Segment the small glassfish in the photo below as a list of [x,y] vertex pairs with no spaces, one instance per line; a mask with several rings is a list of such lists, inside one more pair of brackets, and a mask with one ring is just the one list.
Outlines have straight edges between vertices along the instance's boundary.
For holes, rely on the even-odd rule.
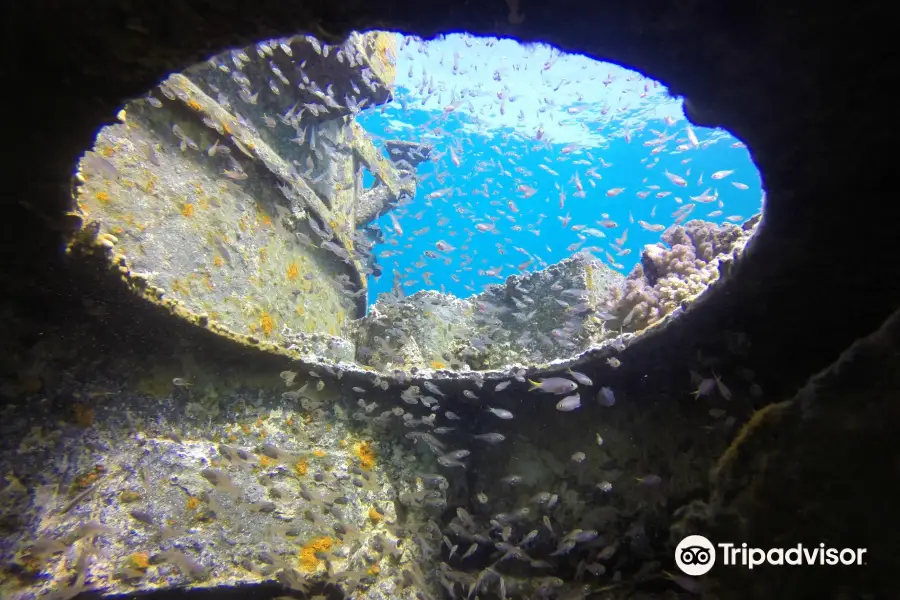
[[640,485],[648,487],[656,487],[662,483],[662,478],[658,475],[654,474],[650,474],[643,477],[636,478],[636,480]]
[[696,400],[702,396],[709,396],[715,388],[716,384],[715,379],[709,378],[705,378],[700,381],[696,390],[691,393]]
[[592,386],[593,384],[592,380],[588,377],[582,373],[574,371],[570,368],[567,372],[580,384],[586,386]]
[[569,412],[581,407],[580,397],[579,393],[565,397],[556,404],[556,409],[563,412]]
[[530,386],[529,391],[539,390],[548,393],[560,395],[569,393],[574,391],[578,388],[576,383],[568,379],[560,377],[542,378],[538,382],[528,379]]
[[505,409],[491,407],[487,407],[486,410],[501,419],[508,420],[513,418],[513,413]]
[[429,381],[424,381],[424,387],[429,391],[442,397],[446,396],[435,384]]
[[606,407],[611,407],[615,405],[616,401],[614,393],[612,389],[606,386],[601,388],[596,397],[597,401],[601,406]]
[[477,434],[473,436],[475,439],[489,443],[497,443],[501,442],[505,440],[505,435],[498,433],[487,433],[483,434]]
[[726,385],[722,381],[720,376],[714,373],[713,373],[715,380],[716,386],[720,395],[726,400],[730,400],[732,396],[730,391]]

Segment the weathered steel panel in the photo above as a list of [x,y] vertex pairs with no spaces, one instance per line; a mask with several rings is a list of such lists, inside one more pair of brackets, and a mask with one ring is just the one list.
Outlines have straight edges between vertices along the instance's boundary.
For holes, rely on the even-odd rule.
[[365,311],[367,278],[357,250],[356,207],[361,191],[361,168],[370,168],[393,190],[399,189],[392,164],[352,120],[361,107],[388,101],[393,77],[393,37],[387,33],[353,34],[343,46],[322,46],[315,39],[301,35],[224,53],[169,78],[144,98],[131,101],[120,114],[120,122],[99,131],[95,147],[80,163],[77,201],[84,220],[83,232],[74,240],[103,248],[126,281],[152,301],[167,300],[185,318],[252,343],[266,340],[308,354],[314,351],[331,360],[353,360],[353,335],[345,326]]

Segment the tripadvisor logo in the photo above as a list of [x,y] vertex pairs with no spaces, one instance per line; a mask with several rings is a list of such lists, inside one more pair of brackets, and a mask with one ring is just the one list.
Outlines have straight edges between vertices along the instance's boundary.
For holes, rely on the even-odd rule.
[[676,565],[684,573],[691,576],[698,576],[706,574],[715,565],[716,550],[712,543],[705,536],[692,535],[684,538],[676,547],[675,556]]
[[715,565],[718,555],[721,559],[721,564],[727,566],[743,566],[749,569],[762,565],[784,566],[813,565],[833,566],[840,565],[864,565],[863,555],[868,551],[864,548],[839,548],[826,547],[824,543],[811,547],[806,547],[801,544],[787,548],[772,548],[767,550],[750,547],[746,544],[720,543],[714,545],[706,536],[692,535],[684,538],[677,546],[675,552],[675,563],[685,575],[698,576],[706,574]]

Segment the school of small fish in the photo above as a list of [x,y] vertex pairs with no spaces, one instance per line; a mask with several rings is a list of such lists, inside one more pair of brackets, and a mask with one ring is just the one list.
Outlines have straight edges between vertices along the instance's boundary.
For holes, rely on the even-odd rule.
[[[566,253],[588,252],[618,270],[625,270],[630,229],[644,240],[686,220],[699,204],[715,205],[706,218],[724,216],[726,189],[747,192],[752,186],[736,180],[738,168],[696,169],[691,164],[704,150],[726,139],[722,133],[697,130],[673,116],[636,111],[645,100],[665,94],[654,81],[611,68],[605,78],[580,81],[556,74],[566,60],[561,53],[534,45],[534,62],[521,64],[486,58],[498,42],[457,35],[463,46],[449,52],[436,43],[401,36],[401,63],[414,65],[416,53],[451,71],[448,80],[410,65],[406,80],[414,89],[394,87],[392,100],[373,113],[390,118],[429,111],[437,114],[413,129],[389,122],[383,134],[398,133],[435,146],[419,178],[417,199],[405,198],[372,229],[381,233],[378,244],[362,232],[343,232],[354,241],[352,250],[338,244],[332,225],[307,220],[316,239],[298,233],[301,242],[322,248],[346,262],[362,258],[365,274],[380,277],[370,258],[391,259],[396,287],[408,291],[447,278],[469,292],[475,293],[480,282],[496,283],[509,275],[546,267]],[[482,374],[471,373],[472,388],[450,392],[438,381],[406,382],[404,373],[395,384],[376,376],[369,389],[354,385],[350,419],[375,425],[397,423],[406,429],[402,442],[430,454],[447,475],[419,473],[420,480],[441,484],[470,468],[473,453],[496,451],[511,443],[518,409],[499,406],[508,395],[554,408],[560,419],[577,419],[580,411],[615,411],[628,397],[617,398],[613,388],[571,368],[554,376],[527,378],[525,369],[516,369],[510,378],[487,385]],[[492,513],[498,502],[483,491],[473,491],[473,500],[485,509],[473,515],[460,506],[441,532],[446,551],[437,580],[454,597],[467,597],[495,585],[500,598],[507,598],[507,582],[497,565],[515,563],[534,574],[546,574],[565,558],[579,555],[574,578],[604,575],[621,546],[597,530],[563,526],[552,510],[567,501],[562,493],[545,490],[534,493],[527,504]],[[303,85],[319,99],[263,121],[268,129],[290,128],[297,144],[308,144],[319,158],[336,150],[313,125],[301,125],[300,113],[318,115],[348,104],[361,119],[366,104],[355,96],[336,97],[331,85],[322,88],[303,75]],[[312,397],[342,378],[342,371],[323,366],[320,371],[281,371],[283,401],[312,412],[326,404]],[[219,443],[220,466],[201,469],[200,476],[217,491],[240,501],[244,493],[222,465],[245,468],[254,458],[244,450]],[[257,104],[261,91],[241,70],[250,60],[245,51],[233,51],[213,64],[242,85],[237,98],[218,98],[220,105]],[[609,143],[611,139],[639,148],[647,175],[625,186],[614,181]],[[731,400],[733,394],[717,372],[690,372],[694,398]],[[467,126],[495,111],[504,117],[509,110],[522,125],[536,118],[538,125],[526,133],[526,126],[476,137]],[[228,145],[215,142],[203,151],[223,162],[222,175],[237,182],[250,177]],[[573,316],[587,312],[586,290],[557,287],[552,300]],[[553,94],[582,84],[615,90],[601,106],[593,106],[577,90],[565,104],[554,101]],[[159,555],[197,581],[208,574],[203,566],[176,549]],[[552,136],[563,124],[581,128],[605,142],[559,144]],[[584,470],[605,440],[592,432],[589,446],[566,455],[573,469]],[[506,83],[525,73],[537,100],[536,115],[525,115],[526,102]],[[662,475],[631,472],[625,483],[648,493],[667,484]],[[536,312],[528,289],[517,288],[515,319],[528,323]],[[292,466],[302,459],[267,442],[260,445],[260,455]],[[503,492],[530,486],[525,472],[497,474]],[[271,62],[271,78],[262,93],[281,94],[290,80]],[[271,41],[254,48],[261,59],[279,52],[292,56],[290,44]],[[341,504],[346,499],[336,491],[326,499],[305,487],[300,497],[316,504]],[[449,566],[489,558],[491,564],[473,577]],[[201,150],[177,124],[171,128],[182,152]],[[500,308],[484,300],[475,307],[481,321],[495,321]],[[564,582],[547,574],[536,597],[550,597]],[[149,527],[160,526],[153,512],[135,508],[130,518]],[[352,64],[360,57],[307,38],[323,56],[334,50]],[[566,345],[576,324],[566,323],[550,332],[556,342]],[[99,156],[91,158],[92,169],[115,179],[115,168]],[[467,83],[474,71],[489,71],[494,88]],[[194,382],[187,376],[171,379],[176,392],[190,396]],[[35,554],[65,551],[56,540],[39,540]],[[632,193],[637,199],[627,210],[628,224],[612,219]],[[253,511],[271,512],[271,500],[241,503]],[[590,482],[600,495],[614,492],[612,481]],[[522,22],[517,0],[509,0],[510,22]],[[371,486],[368,473],[353,472],[358,487]],[[591,203],[594,217],[583,221],[580,203]],[[708,412],[714,420],[727,419],[726,409],[715,407]],[[622,368],[623,360],[611,355],[604,362],[611,369]],[[313,165],[294,165],[294,175],[310,175]],[[485,347],[493,342],[485,337],[470,340],[474,348]],[[436,220],[434,227],[413,225],[427,216]],[[229,140],[238,152],[251,155],[234,137]],[[393,352],[384,339],[376,339],[382,352]],[[469,224],[459,229],[445,227],[457,219]],[[723,219],[738,223],[745,217],[731,214]],[[668,575],[681,588],[693,585]],[[367,73],[362,79],[370,87],[377,85]],[[347,277],[346,295],[356,294]],[[281,190],[289,199],[293,193],[287,186]],[[101,528],[90,535],[112,533]]]
[[[374,138],[398,136],[434,146],[428,162],[419,166],[417,197],[403,202],[373,226],[383,238],[373,251],[394,273],[393,285],[408,293],[435,287],[463,296],[514,274],[543,268],[578,251],[585,251],[620,271],[631,270],[644,244],[655,242],[665,229],[693,217],[740,223],[751,215],[726,214],[726,201],[752,187],[735,179],[742,176],[757,189],[758,174],[748,169],[709,167],[725,161],[748,161],[744,144],[719,131],[692,128],[678,111],[649,110],[664,105],[665,93],[658,83],[613,65],[581,65],[584,76],[566,64],[571,58],[549,47],[534,46],[520,63],[501,59],[507,41],[457,35],[431,42],[402,36],[392,102],[358,117]],[[586,97],[586,88],[606,90],[602,103]],[[621,179],[625,154],[632,163],[627,182]],[[706,215],[697,214],[702,205],[713,205]],[[498,119],[510,127],[489,128]],[[582,141],[566,142],[573,135]]]

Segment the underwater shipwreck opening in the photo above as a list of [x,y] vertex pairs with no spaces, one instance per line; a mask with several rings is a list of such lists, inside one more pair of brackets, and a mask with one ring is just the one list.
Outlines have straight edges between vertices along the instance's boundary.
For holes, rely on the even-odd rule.
[[761,203],[760,178],[743,144],[724,131],[691,127],[680,104],[657,82],[620,67],[542,45],[456,34],[430,41],[384,32],[353,34],[344,45],[330,45],[302,35],[231,50],[178,73],[123,108],[120,123],[104,128],[79,165],[77,201],[89,241],[103,249],[137,292],[214,331],[251,343],[267,342],[314,361],[355,364],[382,372],[480,371],[546,364],[580,355],[624,332],[638,332],[686,305],[719,276],[717,259],[740,248],[753,231]]
[[[39,588],[58,597],[94,587],[113,593],[277,582],[295,595],[431,598],[580,598],[592,592],[699,592],[701,584],[672,574],[671,537],[692,530],[715,458],[724,454],[739,418],[748,417],[761,390],[745,368],[722,373],[716,356],[687,357],[677,375],[656,372],[617,336],[659,323],[718,278],[718,260],[738,252],[753,230],[760,180],[743,146],[724,132],[691,127],[660,85],[633,72],[542,46],[455,34],[432,42],[373,31],[334,46],[303,34],[231,50],[168,77],[145,96],[128,103],[78,164],[76,200],[84,226],[69,246],[101,252],[131,290],[193,326],[272,353],[273,362],[256,372],[248,361],[222,364],[180,339],[152,361],[134,358],[114,375],[75,383],[65,392],[72,421],[47,434],[31,420],[50,404],[36,403],[6,417],[22,438],[10,452],[48,481],[34,494],[14,480],[0,499],[28,507],[30,526],[0,552],[29,576],[10,584],[17,600]],[[600,345],[609,353],[595,365],[546,365]]]

